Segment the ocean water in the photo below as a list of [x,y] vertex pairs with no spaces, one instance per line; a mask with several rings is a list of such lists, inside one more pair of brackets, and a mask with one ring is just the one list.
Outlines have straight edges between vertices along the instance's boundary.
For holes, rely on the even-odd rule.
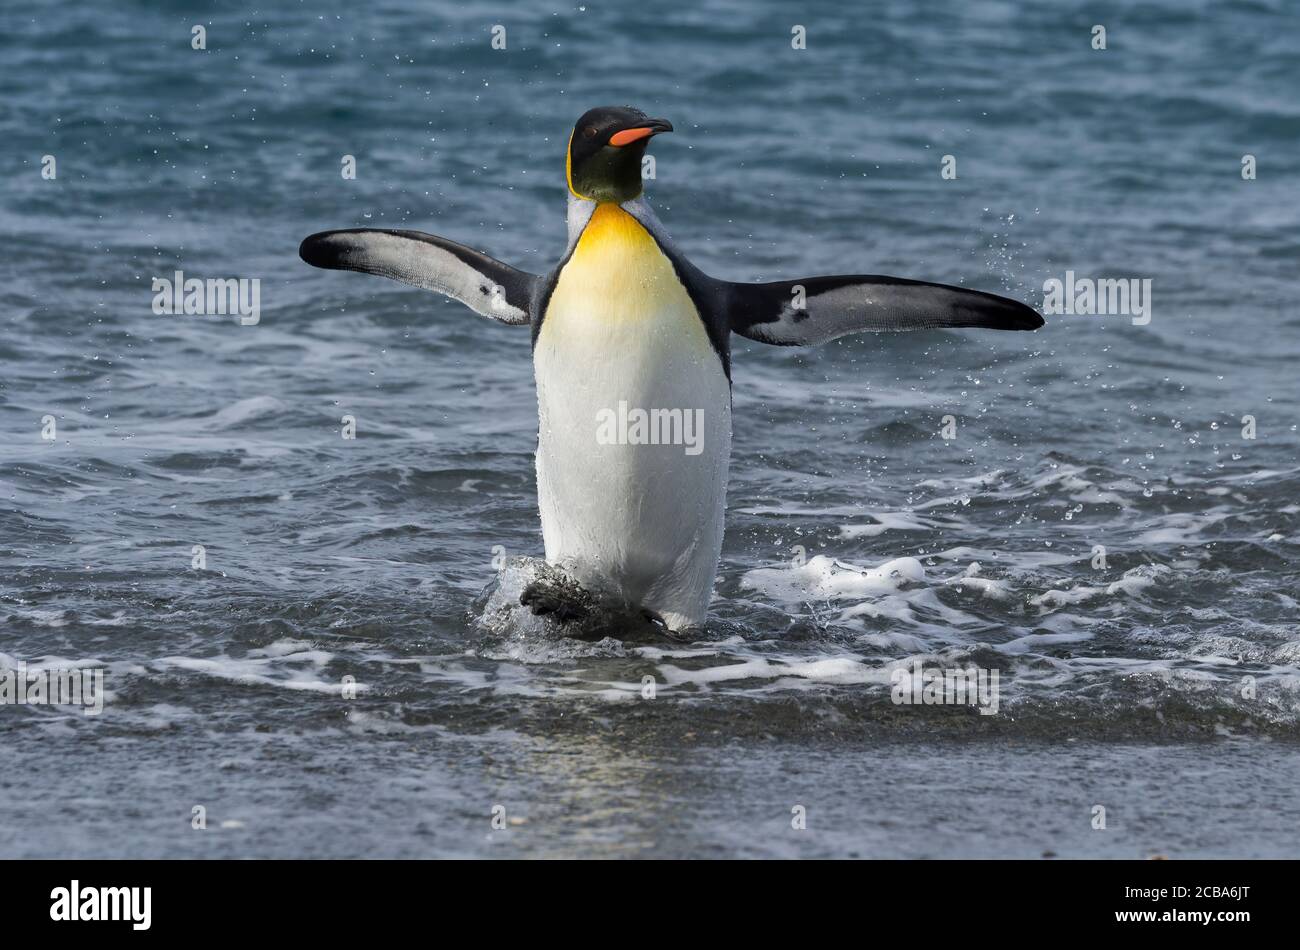
[[[1300,501],[1298,237],[1300,9],[1278,2],[1097,4],[825,5],[792,15],[783,4],[579,5],[319,2],[269,8],[144,2],[0,10],[0,221],[7,239],[0,274],[0,669],[98,668],[108,693],[99,716],[69,706],[0,705],[0,810],[0,856],[1295,856],[1300,847]],[[579,641],[511,606],[542,554],[535,493],[536,408],[527,330],[494,324],[439,296],[362,275],[312,270],[295,253],[305,234],[330,227],[409,227],[447,236],[539,273],[564,251],[564,147],[574,119],[592,105],[624,103],[670,119],[646,194],[679,246],[706,272],[742,281],[861,271],[965,284],[1042,305],[1044,280],[1076,276],[1150,279],[1150,323],[1119,315],[1056,314],[1034,335],[965,331],[856,336],[811,350],[733,343],[734,440],[725,544],[708,628],[684,640],[639,630]],[[179,270],[188,277],[260,279],[260,319],[153,313],[151,281]],[[915,665],[997,671],[998,710],[894,703],[894,671]],[[1107,49],[1091,49],[1093,25],[1107,27]]]

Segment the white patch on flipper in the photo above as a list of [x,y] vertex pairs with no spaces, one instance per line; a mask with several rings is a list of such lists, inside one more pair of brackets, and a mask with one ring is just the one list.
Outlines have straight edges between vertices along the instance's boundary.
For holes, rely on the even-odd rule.
[[336,233],[327,239],[336,246],[340,261],[356,265],[357,269],[394,279],[411,285],[445,294],[468,306],[477,313],[508,324],[528,324],[529,316],[526,311],[508,302],[493,280],[449,251],[429,242],[373,231],[358,234]]

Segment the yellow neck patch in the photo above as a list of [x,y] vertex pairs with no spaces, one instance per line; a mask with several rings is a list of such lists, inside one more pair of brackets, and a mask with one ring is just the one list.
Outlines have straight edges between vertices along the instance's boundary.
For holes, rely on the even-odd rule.
[[598,204],[560,275],[550,300],[541,333],[543,341],[556,332],[596,332],[603,327],[662,324],[684,334],[696,344],[708,345],[702,322],[696,314],[694,305],[669,260],[643,226],[615,203]]
[[574,257],[586,254],[596,254],[624,258],[623,265],[633,263],[633,259],[652,253],[662,258],[662,254],[653,238],[639,222],[615,203],[607,202],[598,205],[582,234],[574,251]]

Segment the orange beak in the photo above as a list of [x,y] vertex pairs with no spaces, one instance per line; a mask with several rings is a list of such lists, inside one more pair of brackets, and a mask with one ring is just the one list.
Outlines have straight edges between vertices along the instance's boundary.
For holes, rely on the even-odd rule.
[[650,121],[650,125],[622,130],[614,134],[609,140],[609,145],[616,147],[623,147],[662,132],[668,132],[673,130],[672,124],[664,120],[656,119]]

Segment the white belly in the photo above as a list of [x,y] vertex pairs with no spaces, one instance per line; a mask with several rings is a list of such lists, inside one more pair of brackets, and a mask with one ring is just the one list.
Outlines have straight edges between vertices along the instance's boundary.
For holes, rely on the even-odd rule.
[[704,622],[720,553],[731,433],[729,385],[691,300],[657,246],[632,218],[611,205],[598,209],[556,284],[534,353],[540,420],[537,466],[540,511],[547,559],[565,568],[593,593],[656,611],[673,629]]

